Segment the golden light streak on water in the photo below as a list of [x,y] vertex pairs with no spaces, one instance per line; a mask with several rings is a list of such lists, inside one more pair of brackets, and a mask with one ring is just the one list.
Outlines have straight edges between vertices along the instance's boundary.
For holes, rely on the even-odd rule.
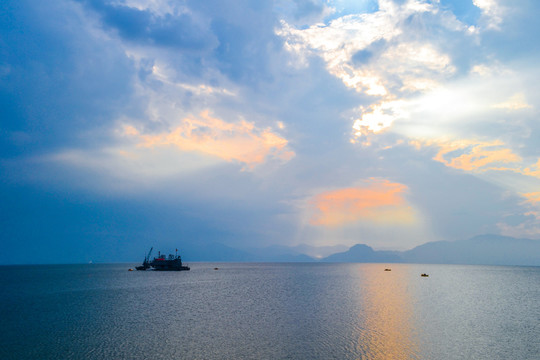
[[[408,285],[410,277],[405,268],[395,264],[391,266],[382,264],[363,264],[361,270],[363,295],[359,304],[362,327],[358,341],[357,348],[360,353],[366,353],[364,358],[376,360],[403,359],[419,359],[418,339],[413,324],[413,309],[412,300]],[[383,271],[388,267],[393,271]]]

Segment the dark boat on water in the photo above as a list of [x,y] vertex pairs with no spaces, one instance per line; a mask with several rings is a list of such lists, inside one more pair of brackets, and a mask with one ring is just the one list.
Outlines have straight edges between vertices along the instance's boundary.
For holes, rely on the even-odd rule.
[[142,265],[135,268],[138,270],[144,270],[151,269],[157,271],[179,271],[190,270],[190,268],[182,263],[181,256],[177,255],[170,254],[167,256],[158,252],[158,256],[150,260],[150,258],[153,248],[151,248],[148,254],[145,258]]

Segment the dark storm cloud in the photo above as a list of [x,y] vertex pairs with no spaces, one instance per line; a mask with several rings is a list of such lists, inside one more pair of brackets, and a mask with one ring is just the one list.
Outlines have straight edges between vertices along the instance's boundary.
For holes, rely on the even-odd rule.
[[204,76],[204,72],[214,68],[234,81],[252,83],[272,80],[271,66],[275,53],[282,47],[282,40],[274,34],[274,29],[278,22],[272,11],[272,3],[268,1],[256,1],[214,2],[210,3],[197,1],[186,2],[183,9],[176,7],[174,13],[158,14],[149,9],[142,10],[125,5],[113,4],[109,1],[92,0],[80,1],[97,14],[105,30],[114,32],[122,39],[132,44],[162,48],[170,53],[171,64],[186,75]]
[[140,10],[136,8],[111,3],[107,1],[94,0],[84,1],[83,2],[98,13],[104,24],[107,28],[116,30],[121,37],[127,40],[141,44],[169,47],[185,50],[200,50],[214,47],[216,43],[215,36],[205,28],[204,24],[198,23],[190,14],[182,13],[176,15],[166,14],[162,16],[156,14],[148,10]]
[[[109,120],[131,93],[132,64],[118,48],[112,44],[100,41],[90,34],[76,6],[66,2],[7,1],[1,3],[0,34],[1,51],[0,56],[0,115],[2,119],[1,147],[3,156],[28,153],[76,143],[82,145],[85,141],[80,134],[91,129],[95,131]],[[94,138],[90,141],[95,144],[98,139]]]
[[275,35],[274,29],[278,22],[271,10],[271,2],[265,1],[240,1],[231,3],[221,3],[216,6],[199,2],[193,2],[193,7],[213,18],[212,29],[218,39],[219,44],[213,53],[217,68],[234,81],[251,84],[272,81],[272,65],[277,61],[276,56],[281,50],[282,40]]

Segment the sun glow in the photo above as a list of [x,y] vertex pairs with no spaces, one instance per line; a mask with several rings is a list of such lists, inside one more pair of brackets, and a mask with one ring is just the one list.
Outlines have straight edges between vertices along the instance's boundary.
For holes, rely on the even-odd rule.
[[407,189],[405,185],[397,183],[392,183],[386,180],[379,180],[373,179],[366,185],[361,187],[347,188],[323,192],[315,196],[310,202],[314,212],[310,221],[311,225],[333,227],[361,221],[369,221],[384,224],[411,224],[416,222],[416,217],[414,211],[406,202],[403,196]]

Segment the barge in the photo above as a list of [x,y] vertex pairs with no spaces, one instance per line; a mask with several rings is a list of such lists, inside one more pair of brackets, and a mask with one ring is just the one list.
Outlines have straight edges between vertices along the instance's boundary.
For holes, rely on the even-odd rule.
[[177,254],[178,250],[176,250],[176,254],[170,254],[167,256],[158,252],[158,256],[150,260],[150,258],[153,248],[151,248],[148,254],[145,258],[142,265],[136,267],[136,270],[140,270],[144,271],[148,269],[159,271],[185,271],[190,270],[190,267],[183,264],[182,261],[181,256]]

